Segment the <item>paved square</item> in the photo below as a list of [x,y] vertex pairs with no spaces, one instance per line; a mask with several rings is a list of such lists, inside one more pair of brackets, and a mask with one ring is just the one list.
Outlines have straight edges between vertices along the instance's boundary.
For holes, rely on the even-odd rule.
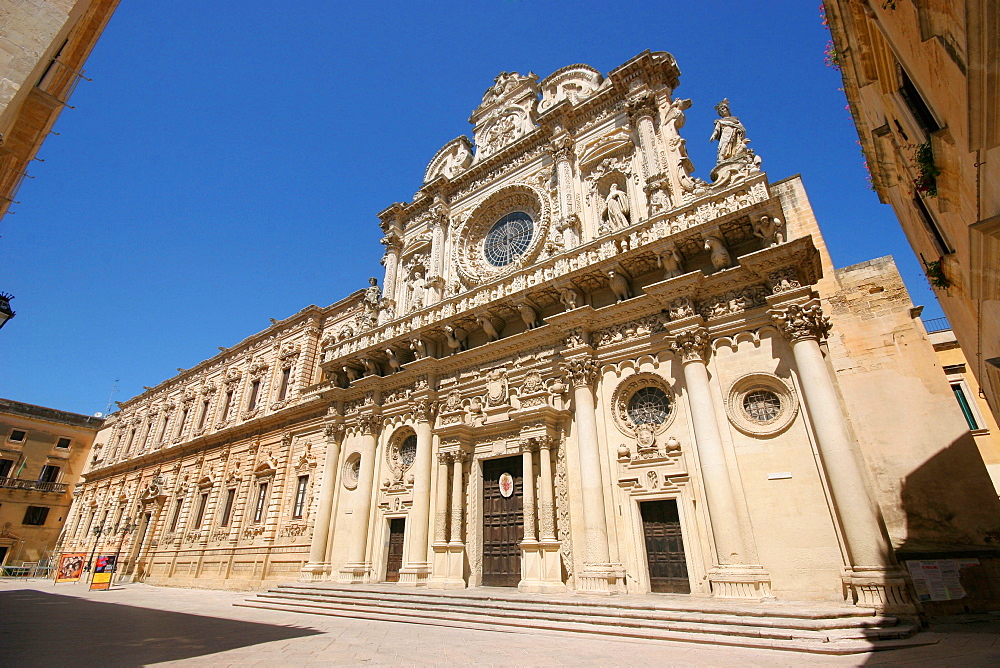
[[233,607],[233,603],[248,598],[248,593],[159,587],[133,584],[92,592],[83,583],[54,585],[49,581],[0,581],[0,666],[134,666],[167,663],[194,665],[443,665],[550,666],[567,665],[704,666],[794,666],[806,664],[858,665],[877,664],[952,666],[994,666],[1000,664],[1000,618],[979,617],[972,623],[937,623],[929,632],[939,639],[937,645],[841,657],[817,656],[784,651],[732,648],[698,644],[608,639],[562,633],[521,633],[478,631],[414,624],[371,621]]

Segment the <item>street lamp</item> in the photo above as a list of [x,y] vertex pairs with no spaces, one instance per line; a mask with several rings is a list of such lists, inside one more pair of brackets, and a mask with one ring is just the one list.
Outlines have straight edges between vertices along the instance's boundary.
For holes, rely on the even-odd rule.
[[95,540],[91,552],[90,556],[88,558],[87,563],[85,569],[89,573],[91,570],[93,555],[101,536],[104,531],[103,525],[98,526],[93,528],[92,532],[95,537]]
[[113,568],[115,573],[119,572],[118,563],[120,554],[126,535],[130,534],[137,528],[137,524],[133,523],[131,517],[126,517],[123,524],[119,530],[121,536],[115,555]]
[[0,292],[0,328],[2,328],[6,322],[15,316],[17,314],[10,308],[10,300],[14,298],[13,295],[6,293]]

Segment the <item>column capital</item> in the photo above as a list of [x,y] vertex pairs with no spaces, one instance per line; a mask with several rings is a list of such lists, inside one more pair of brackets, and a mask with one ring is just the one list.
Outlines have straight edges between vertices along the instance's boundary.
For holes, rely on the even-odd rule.
[[520,439],[520,446],[522,452],[535,452],[539,446],[538,439],[533,437]]
[[425,398],[412,401],[412,413],[417,422],[430,422],[434,420],[438,410],[438,402]]
[[346,431],[344,423],[338,421],[328,421],[324,423],[324,434],[328,442],[341,442]]
[[698,362],[706,362],[710,354],[710,337],[707,329],[703,327],[697,327],[692,329],[680,332],[673,335],[670,345],[671,350],[681,358],[683,363]]
[[817,298],[802,304],[791,304],[778,308],[772,308],[768,312],[775,327],[792,343],[802,340],[813,339],[819,341],[824,340],[832,327],[829,317],[823,315],[821,303]]
[[565,372],[574,388],[585,386],[586,387],[592,387],[596,381],[599,370],[598,362],[592,358],[586,357],[583,358],[566,360],[564,367]]
[[627,110],[630,123],[637,123],[641,118],[645,117],[654,118],[656,111],[656,103],[652,94],[644,93],[627,100]]
[[362,414],[357,416],[356,423],[360,431],[367,434],[377,435],[381,430],[383,423],[383,416],[379,414]]
[[552,153],[553,162],[566,161],[571,160],[574,155],[574,142],[572,137],[569,133],[564,131],[554,136],[547,149]]
[[451,453],[444,452],[440,452],[437,456],[439,465],[445,466],[451,463],[452,459]]

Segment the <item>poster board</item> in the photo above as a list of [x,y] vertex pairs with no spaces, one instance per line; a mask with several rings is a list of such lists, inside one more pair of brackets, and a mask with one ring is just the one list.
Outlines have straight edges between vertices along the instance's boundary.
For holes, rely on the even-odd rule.
[[929,560],[909,560],[905,562],[920,601],[946,601],[964,598],[967,594],[961,583],[960,572],[962,568],[980,564],[979,559],[973,558],[963,559]]
[[61,555],[60,560],[55,576],[55,583],[66,582],[76,582],[80,580],[82,575],[86,557],[86,553],[70,553]]
[[90,590],[105,590],[110,589],[112,579],[115,569],[117,558],[115,553],[110,555],[99,555],[95,561],[92,579],[90,586]]

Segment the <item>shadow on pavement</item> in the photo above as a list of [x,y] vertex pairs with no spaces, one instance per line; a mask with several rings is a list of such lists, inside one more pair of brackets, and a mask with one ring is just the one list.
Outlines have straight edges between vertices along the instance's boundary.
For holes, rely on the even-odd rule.
[[135,666],[200,656],[248,646],[318,634],[315,629],[232,620],[95,601],[29,590],[0,591],[0,666],[106,665]]

